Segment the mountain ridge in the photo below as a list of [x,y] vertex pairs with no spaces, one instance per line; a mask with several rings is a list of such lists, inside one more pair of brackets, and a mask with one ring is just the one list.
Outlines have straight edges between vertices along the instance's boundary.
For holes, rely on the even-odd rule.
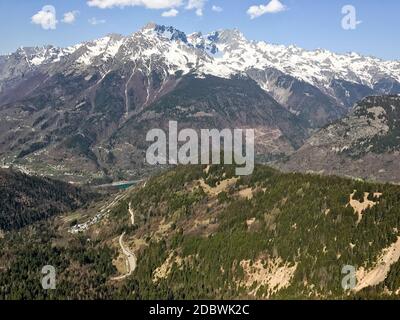
[[[97,67],[103,68],[102,76],[115,66],[115,61],[123,63],[134,63],[138,60],[147,61],[147,68],[151,69],[151,60],[155,59],[168,75],[179,71],[184,75],[192,73],[202,76],[210,75],[225,78],[240,74],[245,74],[257,82],[259,86],[290,111],[309,121],[311,128],[317,128],[335,120],[344,114],[360,99],[366,96],[379,93],[384,94],[400,93],[400,61],[388,61],[368,56],[363,56],[356,53],[338,54],[325,50],[305,50],[294,45],[288,46],[270,44],[266,42],[249,40],[237,29],[223,29],[204,35],[200,32],[187,34],[173,27],[149,23],[138,31],[127,36],[112,34],[92,41],[88,41],[64,48],[49,47],[20,49],[25,59],[19,63],[15,76],[34,70],[42,70],[47,74],[46,65],[57,63],[76,71]],[[13,60],[13,54],[0,60],[0,80],[13,83],[14,78],[5,71],[8,60]],[[293,102],[306,101],[317,109],[309,113],[304,105],[293,107]],[[270,72],[281,74],[278,81],[268,79]],[[291,91],[291,86],[300,87],[301,94]],[[32,51],[40,51],[33,56],[26,53]],[[2,93],[4,85],[0,85],[0,104]],[[316,117],[312,116],[314,111],[320,115]]]
[[[398,299],[400,293],[399,186],[388,184],[377,184],[339,177],[304,174],[283,173],[265,166],[257,165],[252,175],[244,177],[236,177],[232,166],[193,166],[187,165],[155,176],[138,185],[91,206],[5,235],[0,260],[3,270],[0,274],[0,285],[8,289],[0,291],[2,299],[25,298],[62,299],[136,299],[140,300],[241,299],[259,300],[280,299],[350,299]],[[60,281],[54,291],[43,291],[32,266],[42,267],[43,256],[47,263],[56,267]],[[356,285],[351,291],[344,288],[346,276],[342,271],[349,267],[354,268]],[[136,257],[135,271],[130,274],[126,264],[130,255]],[[15,286],[9,286],[10,279],[14,279]],[[79,230],[78,234],[69,231]]]
[[400,116],[400,94],[391,96],[373,96],[365,98],[356,104],[349,115],[323,128],[311,136],[302,147],[289,157],[288,161],[279,166],[284,169],[290,171],[310,171],[327,174],[335,174],[349,176],[358,178],[396,183],[400,182],[398,157],[400,153],[400,129],[398,123]]
[[[344,69],[339,72],[332,73],[331,78],[343,80],[352,80],[361,84],[368,84],[370,87],[381,78],[385,76],[391,76],[393,80],[400,81],[400,61],[396,60],[386,60],[370,56],[364,56],[354,52],[346,54],[338,54],[324,49],[306,50],[294,45],[287,46],[272,44],[262,41],[257,41],[247,40],[243,34],[237,29],[221,29],[204,35],[200,32],[196,32],[189,35],[171,26],[158,25],[153,23],[150,23],[131,35],[125,36],[118,34],[109,34],[93,41],[88,41],[64,48],[49,46],[26,48],[20,48],[15,53],[22,52],[26,55],[31,53],[25,51],[37,50],[39,55],[44,55],[43,51],[52,57],[55,56],[54,50],[59,53],[53,61],[49,59],[38,59],[31,62],[35,65],[40,65],[44,63],[57,62],[63,57],[70,55],[80,49],[81,47],[97,43],[100,54],[111,53],[115,56],[119,51],[109,52],[109,44],[113,41],[114,49],[118,48],[131,39],[140,34],[150,36],[153,32],[161,38],[165,38],[169,40],[178,40],[191,46],[198,49],[202,49],[209,54],[210,50],[204,50],[210,46],[216,49],[216,53],[223,51],[224,47],[233,45],[235,48],[244,49],[239,45],[246,45],[248,51],[255,55],[261,68],[272,67],[277,69],[306,82],[315,85],[315,82],[310,80],[312,76],[306,74],[307,69],[303,69],[303,75],[292,65],[287,65],[279,66],[276,61],[262,59],[259,53],[269,54],[269,58],[274,55],[279,57],[280,54],[286,58],[290,55],[310,61],[314,59],[322,64],[329,64],[329,59],[342,60],[347,58],[346,65],[351,65],[351,61],[363,60],[362,62],[369,64],[368,68],[372,69],[374,65],[378,68],[376,75],[368,76],[368,70],[364,70],[366,74],[362,74],[362,69],[355,70],[355,74],[351,75],[349,70]],[[216,76],[227,76],[240,71],[245,71],[246,67],[238,61],[234,61],[236,65],[232,70],[218,70]],[[222,68],[226,61],[222,60],[217,62]],[[318,81],[326,81],[326,79],[320,74]],[[13,54],[1,56],[10,58]],[[287,70],[294,67],[293,73]],[[110,41],[104,47],[104,41]],[[304,68],[304,62],[298,60]],[[338,60],[330,62],[337,64]],[[210,58],[215,58],[211,53]],[[81,64],[87,61],[81,60]],[[231,58],[238,58],[231,55]],[[254,62],[250,60],[248,64]],[[122,40],[123,44],[118,42]],[[254,68],[254,64],[250,67]]]

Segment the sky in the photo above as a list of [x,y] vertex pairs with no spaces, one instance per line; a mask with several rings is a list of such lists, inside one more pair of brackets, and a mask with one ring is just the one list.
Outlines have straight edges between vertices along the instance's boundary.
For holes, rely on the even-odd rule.
[[400,60],[400,20],[398,16],[400,12],[400,0],[394,0],[33,0],[0,0],[0,54],[10,53],[22,46],[38,46],[50,44],[63,47],[98,38],[110,33],[117,33],[128,35],[136,31],[149,22],[173,26],[188,33],[199,31],[206,33],[216,30],[237,28],[243,32],[248,39],[265,41],[271,43],[287,45],[295,45],[310,50],[320,48],[327,49],[338,53],[355,52],[385,59]]

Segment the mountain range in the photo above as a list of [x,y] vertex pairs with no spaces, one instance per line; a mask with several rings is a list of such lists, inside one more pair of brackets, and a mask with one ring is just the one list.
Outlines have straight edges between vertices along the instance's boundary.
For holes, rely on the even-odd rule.
[[307,51],[295,46],[285,46],[247,40],[239,30],[221,30],[205,35],[198,33],[188,35],[174,28],[150,23],[134,34],[127,36],[112,34],[105,37],[66,48],[47,47],[21,48],[12,54],[0,57],[0,162],[4,166],[14,166],[26,171],[63,178],[68,177],[73,181],[123,176],[140,176],[149,170],[144,163],[145,135],[152,128],[165,128],[169,120],[178,120],[182,127],[205,128],[256,128],[257,154],[268,161],[293,154],[319,129],[346,116],[351,111],[354,104],[367,96],[396,94],[400,93],[400,62],[382,60],[353,53],[341,55],[324,50]]
[[[201,33],[187,34],[174,28],[150,23],[134,34],[125,36],[115,34],[66,48],[47,47],[23,48],[0,58],[0,167],[0,228],[0,299],[132,299],[136,300],[157,299],[398,299],[400,292],[400,186],[400,164],[400,62],[382,60],[353,53],[337,54],[324,50],[307,51],[295,46],[284,46],[247,40],[239,30],[220,30],[205,35]],[[233,165],[197,165],[177,166],[161,172],[145,164],[146,133],[153,128],[167,129],[170,120],[178,121],[180,128],[206,129],[251,128],[255,129],[257,162],[252,175],[237,177]],[[57,271],[56,290],[41,290],[43,265],[52,265]],[[353,268],[354,286],[343,285],[348,267]]]

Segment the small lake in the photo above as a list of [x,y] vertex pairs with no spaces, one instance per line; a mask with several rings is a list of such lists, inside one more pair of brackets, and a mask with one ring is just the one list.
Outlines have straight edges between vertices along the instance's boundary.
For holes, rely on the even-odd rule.
[[144,180],[136,180],[134,181],[126,181],[114,182],[114,183],[97,186],[94,188],[100,189],[104,189],[111,188],[121,190],[126,190],[133,186],[134,186],[143,181]]

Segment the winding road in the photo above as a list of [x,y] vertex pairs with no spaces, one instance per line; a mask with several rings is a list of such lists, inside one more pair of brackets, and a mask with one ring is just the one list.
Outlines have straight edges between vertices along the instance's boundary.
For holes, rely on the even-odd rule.
[[126,261],[127,273],[123,275],[113,278],[111,280],[118,281],[122,280],[128,277],[136,270],[137,266],[137,259],[136,255],[132,252],[131,253],[130,249],[125,246],[123,239],[125,235],[125,231],[120,237],[119,240],[119,244],[121,248],[123,253],[126,257]]
[[[123,239],[125,235],[125,231],[120,237],[119,240],[119,244],[124,255],[125,255],[126,259],[126,263],[127,273],[123,275],[116,277],[112,278],[113,281],[118,281],[123,280],[132,275],[135,270],[136,270],[137,266],[137,257],[129,248],[125,246]],[[130,201],[128,210],[130,214],[131,218],[131,222],[132,226],[135,225],[135,218],[134,211],[132,208],[132,204]],[[146,181],[142,188],[144,188],[145,187],[147,182]]]
[[135,225],[135,220],[134,211],[131,206],[131,201],[129,204],[129,212],[131,216],[131,222],[132,226]]

